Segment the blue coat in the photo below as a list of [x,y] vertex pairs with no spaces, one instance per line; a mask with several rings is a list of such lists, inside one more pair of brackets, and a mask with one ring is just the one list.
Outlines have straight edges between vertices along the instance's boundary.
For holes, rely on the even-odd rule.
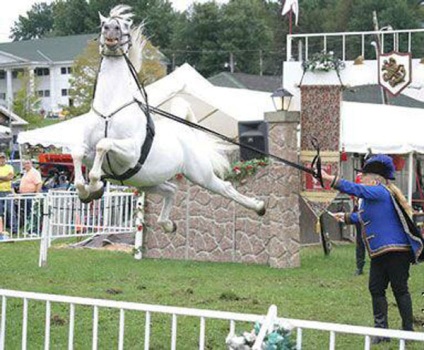
[[423,253],[423,242],[422,238],[418,237],[410,230],[402,213],[400,206],[394,198],[388,188],[383,185],[370,186],[354,183],[340,178],[333,186],[340,191],[363,199],[361,206],[358,212],[354,212],[346,215],[346,223],[361,223],[363,228],[362,232],[362,236],[371,257],[378,256],[391,251],[411,251],[411,257],[414,261],[418,261],[419,256]]

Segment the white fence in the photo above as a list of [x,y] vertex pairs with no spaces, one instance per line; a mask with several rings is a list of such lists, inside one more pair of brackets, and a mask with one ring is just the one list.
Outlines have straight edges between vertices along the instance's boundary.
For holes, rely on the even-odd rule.
[[[144,337],[141,329],[137,339],[140,343],[136,348],[148,350],[151,348],[151,329],[157,319],[153,315],[158,314],[165,314],[171,317],[169,330],[170,336],[170,344],[161,344],[161,348],[169,348],[173,350],[178,349],[177,339],[178,317],[190,317],[198,319],[199,324],[198,349],[203,350],[207,348],[207,334],[206,325],[211,324],[213,320],[228,321],[228,331],[230,335],[236,333],[236,322],[241,322],[245,327],[245,322],[262,322],[262,328],[259,334],[265,334],[273,320],[276,322],[281,321],[292,326],[294,331],[297,331],[296,338],[297,349],[302,349],[302,342],[304,333],[309,330],[316,330],[329,333],[329,349],[337,349],[336,334],[351,334],[364,338],[364,349],[370,349],[371,336],[380,336],[392,339],[392,344],[399,341],[399,349],[405,349],[405,340],[411,340],[424,343],[424,333],[382,329],[291,319],[276,318],[276,307],[271,305],[267,318],[263,315],[246,314],[176,307],[163,306],[126,302],[53,295],[0,289],[0,294],[2,298],[0,328],[0,350],[4,350],[7,345],[17,348],[26,349],[31,345],[28,341],[29,310],[35,311],[35,303],[44,303],[44,325],[42,335],[44,335],[44,348],[49,350],[54,330],[51,326],[52,320],[52,309],[57,303],[62,306],[61,310],[67,310],[68,315],[66,344],[54,344],[56,348],[62,348],[74,349],[77,318],[81,307],[90,307],[92,316],[90,329],[92,330],[91,345],[85,344],[86,348],[98,349],[99,339],[99,333],[102,327],[99,316],[100,309],[115,309],[120,313],[117,322],[118,336],[116,345],[108,343],[108,348],[124,349],[126,325],[126,316],[131,312],[144,312]],[[16,344],[11,344],[8,339],[7,316],[14,317],[13,324],[14,330],[21,329],[20,341],[15,338]],[[19,299],[22,303],[22,309],[14,305],[8,309],[9,299]],[[223,336],[221,348],[225,348],[225,336]],[[250,329],[238,329],[237,332],[248,331]],[[186,348],[185,344],[181,344],[181,348]]]
[[[142,217],[143,203],[138,203],[136,208],[137,198],[133,192],[113,191],[105,192],[102,198],[87,204],[82,203],[75,192],[67,191],[52,190],[47,193],[27,195],[12,195],[0,198],[0,242],[15,242],[27,240],[41,240],[39,266],[46,265],[48,248],[52,239],[112,234],[131,233],[136,233],[137,259],[141,259]],[[136,228],[135,221],[139,222]],[[145,197],[141,196],[141,201]]]
[[311,54],[322,51],[332,51],[336,53],[336,57],[340,58],[344,61],[349,60],[353,60],[360,55],[367,59],[375,59],[375,49],[370,44],[375,41],[378,36],[380,39],[382,52],[396,51],[400,50],[414,53],[414,57],[421,58],[423,53],[422,43],[424,39],[424,29],[412,29],[410,30],[390,30],[350,32],[299,34],[287,35],[287,61],[295,60],[300,61],[309,59]]

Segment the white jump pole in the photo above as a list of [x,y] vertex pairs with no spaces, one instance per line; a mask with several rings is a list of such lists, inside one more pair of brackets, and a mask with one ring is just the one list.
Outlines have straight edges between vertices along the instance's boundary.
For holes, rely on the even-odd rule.
[[145,196],[144,192],[138,196],[136,206],[136,212],[135,223],[136,227],[135,240],[134,258],[138,260],[142,260],[142,243],[143,239],[144,221],[144,204]]

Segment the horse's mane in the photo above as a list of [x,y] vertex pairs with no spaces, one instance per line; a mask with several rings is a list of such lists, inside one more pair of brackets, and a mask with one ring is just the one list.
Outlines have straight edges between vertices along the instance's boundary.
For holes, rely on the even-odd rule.
[[143,49],[147,42],[147,40],[143,32],[144,27],[144,23],[142,23],[136,27],[132,27],[134,13],[131,12],[132,8],[130,6],[121,4],[116,6],[112,8],[108,17],[117,19],[125,24],[130,28],[131,42],[132,44],[129,50],[128,55],[129,59],[138,73],[141,68],[142,62],[142,53]]

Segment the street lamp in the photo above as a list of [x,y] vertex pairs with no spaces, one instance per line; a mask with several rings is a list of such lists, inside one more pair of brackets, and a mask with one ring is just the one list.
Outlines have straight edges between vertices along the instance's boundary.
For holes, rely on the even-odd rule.
[[290,106],[291,100],[293,96],[289,91],[281,87],[274,91],[271,95],[275,109],[278,111],[288,111]]

